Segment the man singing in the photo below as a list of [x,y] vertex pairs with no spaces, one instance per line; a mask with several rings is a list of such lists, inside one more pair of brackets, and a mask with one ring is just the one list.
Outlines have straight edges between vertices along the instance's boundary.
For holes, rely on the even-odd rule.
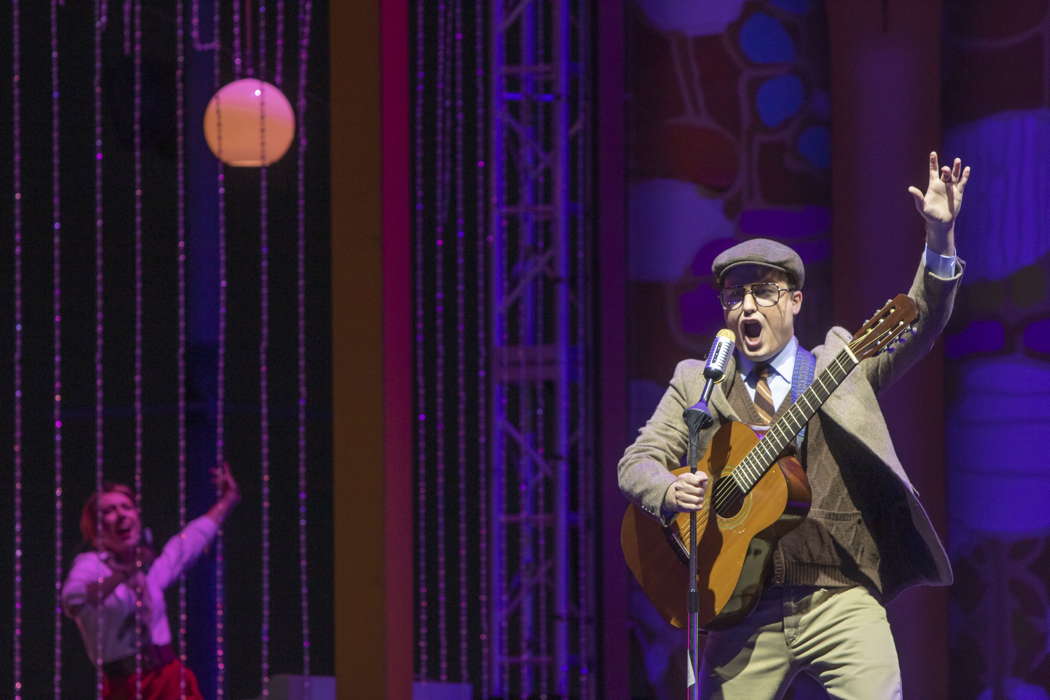
[[[925,223],[926,247],[909,293],[919,309],[915,335],[895,352],[863,360],[807,424],[799,455],[813,493],[809,515],[776,545],[764,593],[750,616],[731,628],[708,633],[703,649],[700,681],[702,698],[780,698],[799,671],[815,677],[834,698],[900,698],[901,680],[896,650],[883,605],[907,587],[919,584],[946,585],[953,579],[947,556],[895,452],[876,396],[926,354],[948,321],[964,266],[956,256],[955,227],[970,169],[956,159],[951,167],[939,167],[937,153],[930,153],[928,190],[908,188]],[[707,405],[716,421],[700,433],[699,451],[702,455],[717,429],[730,420],[756,426],[769,425],[789,408],[796,363],[814,362],[818,375],[851,338],[845,330],[835,326],[811,355],[795,340],[793,323],[803,304],[804,266],[796,251],[773,241],[755,238],[723,251],[712,263],[726,327],[737,335],[736,353]],[[706,473],[672,475],[686,457],[688,434],[682,412],[697,401],[704,384],[702,360],[681,361],[664,396],[618,464],[619,485],[624,494],[650,515],[667,524],[675,513],[701,510],[709,490]]]

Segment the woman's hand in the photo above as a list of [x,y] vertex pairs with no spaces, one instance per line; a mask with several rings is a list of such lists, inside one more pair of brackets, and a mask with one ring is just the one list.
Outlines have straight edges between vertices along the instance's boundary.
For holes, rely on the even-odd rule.
[[240,501],[240,493],[238,485],[227,462],[212,470],[213,479],[220,497],[206,515],[218,524],[222,524],[230,510]]
[[86,586],[87,601],[94,605],[99,605],[110,595],[115,588],[121,584],[125,584],[135,590],[142,590],[146,584],[145,573],[156,558],[151,549],[144,545],[140,545],[121,556],[117,556],[111,553],[106,553],[104,561],[111,571],[101,582],[93,581]]
[[232,504],[240,501],[240,494],[239,487],[232,474],[232,472],[228,463],[223,463],[222,465],[212,469],[212,476],[218,492],[220,500],[229,500]]

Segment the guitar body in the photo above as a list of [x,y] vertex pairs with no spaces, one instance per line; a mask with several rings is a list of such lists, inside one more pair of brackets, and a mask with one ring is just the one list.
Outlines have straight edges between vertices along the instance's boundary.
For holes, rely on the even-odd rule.
[[[802,467],[794,457],[781,457],[730,512],[723,508],[717,513],[712,507],[714,488],[719,478],[730,475],[760,439],[747,425],[730,421],[716,432],[705,455],[698,461],[698,471],[707,472],[709,479],[708,498],[696,517],[698,537],[697,587],[699,595],[699,624],[702,629],[717,629],[729,626],[745,618],[760,598],[772,561],[772,553],[779,538],[799,524],[809,510],[811,492]],[[642,589],[663,617],[675,627],[684,627],[688,618],[687,593],[688,589],[689,513],[679,513],[667,528],[633,504],[628,507],[621,526],[621,544],[628,566]],[[689,468],[684,466],[673,473],[680,474]]]

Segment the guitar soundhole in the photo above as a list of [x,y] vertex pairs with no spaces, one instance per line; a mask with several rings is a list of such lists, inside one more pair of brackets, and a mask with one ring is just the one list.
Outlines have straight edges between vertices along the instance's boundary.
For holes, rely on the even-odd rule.
[[736,515],[740,510],[746,495],[739,487],[734,479],[729,476],[718,478],[713,489],[713,508],[720,517],[730,518]]

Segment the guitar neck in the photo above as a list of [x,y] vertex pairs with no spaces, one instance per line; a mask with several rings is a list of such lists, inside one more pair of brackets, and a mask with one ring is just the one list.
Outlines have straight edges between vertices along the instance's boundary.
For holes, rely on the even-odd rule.
[[745,493],[751,490],[774,463],[786,447],[804,427],[809,420],[859,362],[848,348],[842,350],[825,370],[821,372],[788,410],[774,422],[764,436],[742,461],[732,474],[738,488]]

